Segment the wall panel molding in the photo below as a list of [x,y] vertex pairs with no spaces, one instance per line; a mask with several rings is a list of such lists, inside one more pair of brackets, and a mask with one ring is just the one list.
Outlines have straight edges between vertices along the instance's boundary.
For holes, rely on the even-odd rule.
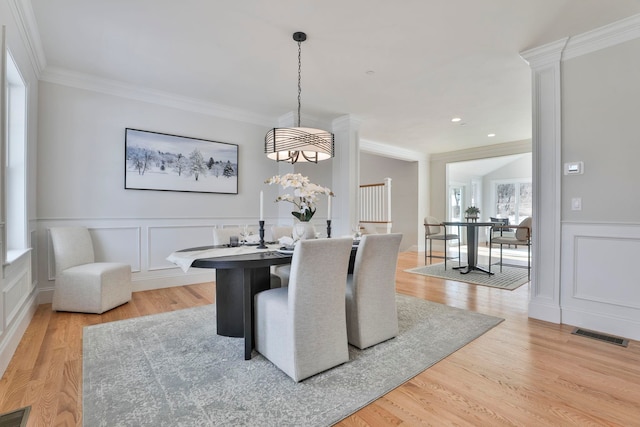
[[562,251],[562,262],[572,268],[562,268],[562,322],[568,324],[595,330],[637,340],[640,339],[640,289],[637,285],[637,277],[634,271],[640,249],[640,224],[632,224],[565,222],[563,226],[562,239],[564,243]]

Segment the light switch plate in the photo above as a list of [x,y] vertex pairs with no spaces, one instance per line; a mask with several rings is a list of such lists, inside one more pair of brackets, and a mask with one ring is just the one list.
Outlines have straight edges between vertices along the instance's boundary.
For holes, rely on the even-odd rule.
[[580,197],[576,197],[571,199],[571,209],[574,211],[578,211],[582,210],[582,201]]

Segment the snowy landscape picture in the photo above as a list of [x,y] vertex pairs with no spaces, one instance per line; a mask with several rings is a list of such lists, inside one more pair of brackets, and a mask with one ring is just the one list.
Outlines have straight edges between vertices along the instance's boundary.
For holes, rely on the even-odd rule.
[[136,189],[193,192],[238,194],[238,145],[158,133],[127,128],[125,139],[125,189]]

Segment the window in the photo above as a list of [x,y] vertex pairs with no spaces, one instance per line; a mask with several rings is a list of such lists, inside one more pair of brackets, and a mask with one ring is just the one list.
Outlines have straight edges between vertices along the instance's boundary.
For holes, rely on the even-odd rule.
[[519,224],[523,219],[532,215],[532,186],[531,182],[519,182],[499,182],[495,184],[495,192],[494,196],[495,204],[495,208],[494,215],[500,218],[509,218],[509,224]]
[[6,98],[6,132],[5,173],[4,177],[6,195],[6,237],[7,259],[11,260],[27,249],[26,187],[26,86],[17,66],[10,53],[7,50],[6,61],[6,84],[5,88]]

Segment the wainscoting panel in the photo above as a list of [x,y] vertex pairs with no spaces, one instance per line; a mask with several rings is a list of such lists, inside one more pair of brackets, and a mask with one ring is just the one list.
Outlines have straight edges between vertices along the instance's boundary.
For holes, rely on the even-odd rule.
[[213,226],[198,226],[185,225],[181,226],[169,226],[149,227],[147,248],[148,246],[149,271],[173,268],[178,267],[165,259],[176,250],[209,245],[213,245]]
[[96,261],[105,262],[120,262],[130,264],[133,273],[141,271],[141,227],[96,227],[90,229],[94,246]]
[[640,290],[636,268],[640,251],[640,226],[633,224],[599,224],[565,223],[563,225],[562,250],[561,295],[562,323],[573,325],[637,340],[640,339]]
[[30,289],[31,289],[29,277],[29,272],[27,269],[23,269],[22,274],[11,281],[3,290],[4,313],[6,313],[5,324],[8,325],[13,321],[19,310],[22,306],[22,303],[28,298]]
[[[251,222],[247,219],[229,218],[127,218],[123,219],[111,218],[58,218],[37,220],[37,241],[34,245],[40,255],[37,259],[38,287],[38,303],[51,303],[55,282],[55,260],[49,232],[49,228],[57,226],[74,226],[79,225],[88,227],[92,235],[97,261],[125,262],[132,266],[133,291],[139,291],[212,281],[215,277],[215,270],[205,269],[191,269],[186,273],[165,259],[176,250],[211,245],[213,240],[212,230],[217,227],[225,227]],[[265,228],[267,232],[266,239],[270,234],[270,225],[278,222],[268,220]]]

